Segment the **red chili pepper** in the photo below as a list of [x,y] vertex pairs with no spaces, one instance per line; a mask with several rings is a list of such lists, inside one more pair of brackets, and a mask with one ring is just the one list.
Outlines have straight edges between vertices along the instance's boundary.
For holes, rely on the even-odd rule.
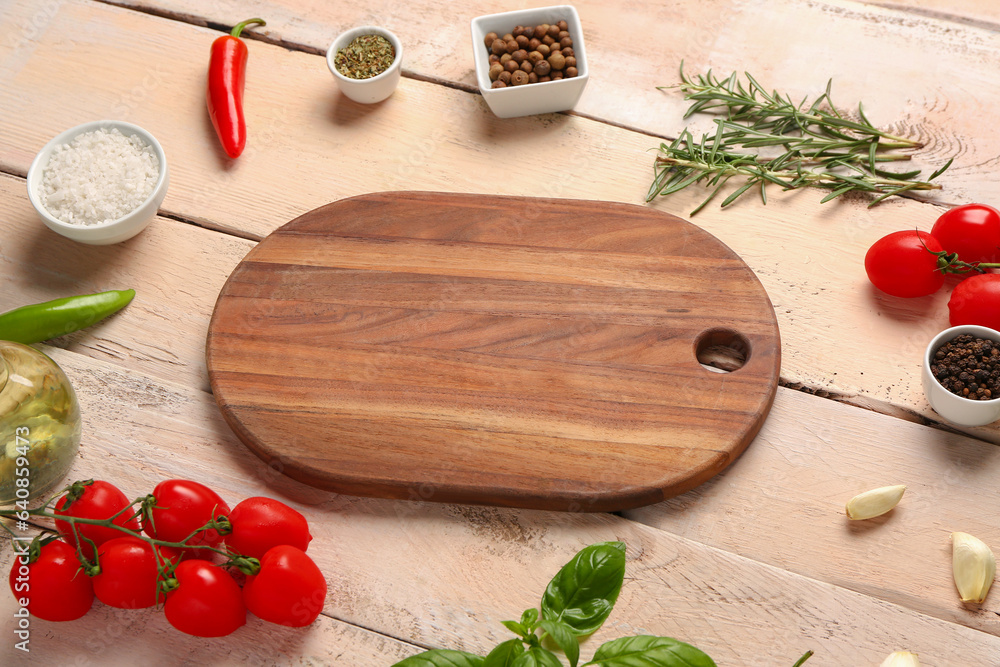
[[240,32],[247,26],[253,24],[266,25],[262,19],[254,18],[242,22],[233,27],[230,35],[220,37],[212,44],[207,86],[207,103],[208,111],[217,134],[227,154],[232,158],[236,158],[244,151],[247,135],[243,107],[243,98],[248,51],[244,42],[239,39]]

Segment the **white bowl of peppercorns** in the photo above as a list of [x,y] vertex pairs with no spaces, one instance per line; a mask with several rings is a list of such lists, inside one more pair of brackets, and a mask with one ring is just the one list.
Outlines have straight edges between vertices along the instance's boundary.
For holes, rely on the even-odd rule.
[[562,5],[481,16],[473,19],[471,23],[476,79],[483,98],[497,117],[508,118],[569,110],[576,104],[582,94],[589,76],[582,30],[578,14],[573,6]]
[[950,422],[963,426],[981,426],[1000,420],[1000,332],[982,326],[962,325],[944,330],[932,339],[925,353],[922,376],[925,393],[933,409]]

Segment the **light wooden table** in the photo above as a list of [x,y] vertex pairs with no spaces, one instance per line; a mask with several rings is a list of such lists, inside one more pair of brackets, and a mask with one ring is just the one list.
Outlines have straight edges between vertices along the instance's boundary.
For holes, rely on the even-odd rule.
[[[918,3],[768,0],[580,1],[593,78],[575,112],[498,121],[475,91],[468,23],[472,16],[545,3],[238,0],[0,0],[0,310],[70,294],[133,287],[139,295],[125,311],[104,323],[41,346],[68,372],[85,410],[84,441],[71,477],[111,479],[133,496],[148,492],[161,478],[186,477],[207,483],[232,502],[258,493],[282,498],[308,515],[315,537],[310,550],[330,583],[325,612],[312,627],[293,631],[253,619],[230,638],[206,640],[181,635],[156,612],[123,612],[98,605],[74,623],[33,622],[29,656],[13,650],[13,600],[0,595],[0,664],[75,665],[270,664],[386,665],[430,646],[483,653],[508,635],[499,622],[536,603],[547,580],[578,548],[616,538],[628,543],[628,572],[621,598],[606,626],[583,647],[586,657],[604,640],[638,632],[671,636],[696,644],[722,665],[790,666],[808,648],[817,652],[807,665],[877,665],[893,649],[917,650],[924,665],[1000,665],[1000,596],[995,590],[981,607],[960,604],[951,578],[950,531],[966,530],[1000,550],[1000,432],[995,426],[958,432],[944,425],[922,397],[919,357],[930,336],[947,326],[947,293],[903,302],[877,293],[866,282],[861,259],[872,241],[898,228],[929,228],[947,205],[977,201],[1000,205],[1000,137],[994,120],[1000,103],[1000,11],[988,0]],[[225,278],[258,239],[305,211],[350,195],[393,189],[436,190],[642,202],[652,173],[650,149],[683,128],[681,96],[655,87],[675,83],[682,58],[689,72],[746,70],[795,96],[818,93],[832,76],[835,99],[848,108],[863,100],[872,122],[926,141],[919,162],[929,170],[956,156],[934,201],[894,200],[869,210],[862,198],[821,205],[815,191],[773,196],[766,207],[751,196],[724,212],[712,205],[692,220],[738,252],[760,277],[775,307],[783,340],[782,386],[764,428],[741,459],[711,482],[672,500],[623,514],[566,514],[357,498],[322,492],[291,481],[250,454],[223,423],[208,388],[203,347],[211,310]],[[159,218],[139,237],[112,247],[89,247],[63,239],[40,225],[27,199],[24,178],[31,159],[46,141],[67,127],[108,116],[135,122],[158,136],[170,160],[172,181]],[[253,31],[247,86],[249,149],[234,163],[223,158],[203,107],[208,47],[224,28],[251,16],[265,17],[268,28]],[[378,107],[360,107],[338,94],[322,56],[335,33],[358,24],[382,25],[399,34],[406,47],[404,78],[394,96]],[[843,503],[862,490],[897,482],[909,485],[903,503],[890,515],[857,525],[843,517]],[[691,189],[650,206],[685,217],[703,194]],[[10,568],[11,551],[4,547],[0,567]]]

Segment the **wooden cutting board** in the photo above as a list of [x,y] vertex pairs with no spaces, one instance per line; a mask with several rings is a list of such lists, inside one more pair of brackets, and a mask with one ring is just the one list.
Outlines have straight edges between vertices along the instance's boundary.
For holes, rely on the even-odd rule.
[[218,298],[207,338],[207,362],[214,394],[227,422],[251,450],[287,475],[317,487],[355,495],[577,511],[614,511],[653,503],[693,488],[734,462],[760,428],[775,395],[780,363],[779,333],[773,309],[761,284],[740,258],[716,238],[682,219],[639,206],[606,202],[393,191],[338,201],[300,216],[268,236],[237,266]]

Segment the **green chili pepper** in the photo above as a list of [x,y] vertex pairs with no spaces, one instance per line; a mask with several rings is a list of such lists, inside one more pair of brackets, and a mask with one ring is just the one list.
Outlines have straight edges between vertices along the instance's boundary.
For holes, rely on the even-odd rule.
[[48,340],[85,328],[103,319],[125,307],[135,297],[135,291],[131,289],[122,291],[110,291],[93,294],[68,297],[37,304],[25,306],[0,314],[0,339],[26,344],[30,344]]

